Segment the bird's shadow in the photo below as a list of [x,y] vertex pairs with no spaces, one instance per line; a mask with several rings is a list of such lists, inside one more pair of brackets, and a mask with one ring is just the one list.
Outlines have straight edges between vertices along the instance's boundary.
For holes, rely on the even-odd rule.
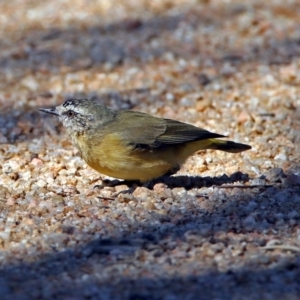
[[199,188],[215,186],[220,186],[224,184],[231,184],[237,182],[248,182],[250,178],[248,174],[237,171],[229,176],[225,174],[217,177],[213,177],[207,176],[206,177],[196,176],[181,175],[175,176],[163,176],[148,182],[144,183],[138,181],[118,180],[104,180],[103,185],[95,187],[112,186],[127,185],[131,189],[138,186],[142,186],[146,187],[151,190],[153,190],[155,185],[160,183],[164,184],[170,188],[184,188],[188,190],[195,188]]

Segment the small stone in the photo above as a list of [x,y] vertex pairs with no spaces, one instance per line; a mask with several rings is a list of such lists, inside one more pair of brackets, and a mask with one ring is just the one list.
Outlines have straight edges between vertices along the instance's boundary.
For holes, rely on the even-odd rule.
[[5,144],[9,141],[8,140],[0,131],[0,144]]
[[242,222],[243,226],[248,230],[252,230],[254,227],[256,223],[255,217],[252,215],[250,215],[246,217]]
[[73,226],[65,225],[61,225],[60,228],[63,233],[69,234],[73,234],[76,228]]
[[39,166],[39,167],[43,165],[43,161],[42,160],[37,158],[33,158],[31,162],[29,163],[32,164],[34,166]]
[[277,245],[281,245],[282,243],[282,241],[277,239],[273,239],[269,241],[266,243],[266,245],[267,247]]
[[280,153],[274,157],[275,160],[279,160],[286,161],[288,160],[286,155],[282,153]]
[[28,208],[32,208],[37,206],[37,202],[35,200],[31,200],[28,206]]
[[278,192],[275,196],[275,200],[280,203],[285,202],[290,198],[290,194],[286,191],[285,190]]
[[299,176],[295,174],[288,174],[286,178],[284,178],[283,182],[285,187],[286,186],[291,187],[296,186],[294,187],[299,186],[300,186],[300,176]]
[[270,182],[275,182],[282,181],[282,179],[286,177],[286,176],[281,168],[273,168],[269,170],[266,175],[266,179]]
[[264,179],[258,178],[253,178],[255,179],[251,180],[250,184],[253,185],[265,185],[266,183]]
[[210,106],[212,102],[211,99],[207,98],[203,99],[201,101],[201,99],[197,101],[196,106],[195,106],[197,111],[200,112],[204,111],[206,109]]
[[135,201],[135,197],[132,194],[128,193],[119,193],[117,197],[117,198],[120,203],[124,202],[127,203],[131,201]]
[[153,190],[155,194],[159,197],[163,199],[171,198],[173,197],[172,190],[168,188],[167,187],[167,186],[161,183],[157,183],[159,184],[155,184]]
[[64,202],[64,200],[62,196],[60,195],[54,195],[51,197],[51,201],[55,203],[60,203]]
[[242,111],[238,117],[237,122],[240,124],[242,124],[251,119],[249,113],[245,111],[243,111],[243,113]]
[[14,206],[15,204],[15,199],[12,197],[11,197],[7,199],[6,204],[6,205],[10,206]]
[[288,214],[288,218],[291,219],[299,219],[300,217],[300,213],[294,210],[289,213]]

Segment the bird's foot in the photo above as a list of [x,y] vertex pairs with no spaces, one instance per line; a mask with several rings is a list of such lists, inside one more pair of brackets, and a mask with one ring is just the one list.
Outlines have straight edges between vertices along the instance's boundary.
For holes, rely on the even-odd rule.
[[117,197],[120,195],[124,195],[127,194],[132,195],[135,190],[137,186],[132,186],[127,189],[125,189],[116,193],[112,196]]
[[132,194],[136,188],[137,187],[142,185],[140,181],[128,180],[110,180],[106,179],[104,180],[103,180],[101,185],[96,185],[95,184],[94,189],[98,188],[101,189],[105,187],[116,187],[122,185],[126,185],[130,188],[121,191],[113,195],[116,197],[121,194]]
[[101,189],[105,187],[115,187],[119,185],[122,185],[123,183],[123,181],[118,180],[114,180],[104,179],[106,180],[102,180],[102,184],[98,184],[93,187],[93,189]]

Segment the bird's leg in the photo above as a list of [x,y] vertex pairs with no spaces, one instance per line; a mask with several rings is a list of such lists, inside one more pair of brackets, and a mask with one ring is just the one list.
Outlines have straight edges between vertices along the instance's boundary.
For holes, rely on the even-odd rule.
[[144,184],[145,187],[153,190],[155,184],[160,183],[166,184],[167,186],[166,179],[170,178],[170,177],[178,172],[180,168],[178,165],[176,165],[165,174],[159,177],[149,181]]
[[123,190],[113,195],[115,197],[116,197],[121,194],[132,194],[136,188],[137,186],[141,186],[142,184],[140,181],[136,180],[120,180],[114,179],[116,180],[111,180],[105,179],[107,180],[103,180],[101,185],[95,185],[94,188],[99,188],[101,189],[105,187],[115,187],[121,185],[127,185],[128,187],[128,189]]
[[116,179],[112,180],[107,179],[103,180],[101,185],[95,185],[93,189],[97,188],[101,189],[105,187],[115,187],[121,185],[126,185],[130,188],[134,187],[133,191],[138,186],[144,186],[149,189],[153,189],[153,186],[157,183],[162,181],[162,179],[167,178],[176,173],[180,168],[179,164],[172,167],[167,173],[160,177],[156,178],[144,183],[139,180],[120,180]]
[[94,186],[94,189],[97,188],[101,189],[105,187],[115,187],[121,185],[128,185],[126,186],[131,187],[135,185],[141,185],[141,182],[137,180],[120,180],[116,179],[114,180],[104,179],[106,180],[102,180],[102,184]]

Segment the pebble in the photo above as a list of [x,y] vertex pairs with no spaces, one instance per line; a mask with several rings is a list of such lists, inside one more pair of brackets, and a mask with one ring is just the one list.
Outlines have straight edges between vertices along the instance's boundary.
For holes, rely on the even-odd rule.
[[6,204],[6,205],[10,206],[14,206],[15,204],[15,199],[12,197],[11,197],[7,199]]
[[273,168],[269,170],[266,174],[266,178],[269,182],[273,182],[282,181],[282,179],[286,177],[286,176],[281,168]]

